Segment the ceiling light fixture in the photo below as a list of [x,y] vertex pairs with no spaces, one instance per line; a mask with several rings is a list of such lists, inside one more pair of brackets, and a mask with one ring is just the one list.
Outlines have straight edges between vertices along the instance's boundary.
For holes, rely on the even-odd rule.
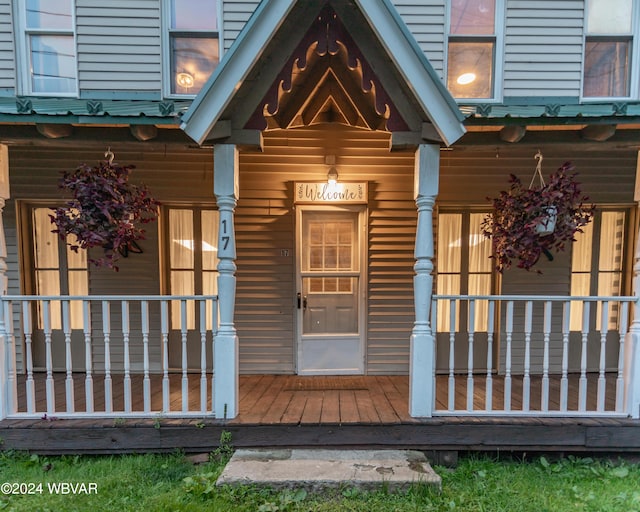
[[193,87],[194,83],[194,77],[190,74],[185,72],[181,72],[176,75],[176,80],[177,84],[181,87],[188,88],[186,89]]

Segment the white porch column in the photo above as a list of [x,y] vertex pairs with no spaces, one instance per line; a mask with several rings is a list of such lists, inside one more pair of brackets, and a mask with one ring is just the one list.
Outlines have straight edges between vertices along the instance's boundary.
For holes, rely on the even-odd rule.
[[[15,354],[11,339],[7,338],[5,326],[11,319],[5,317],[5,310],[4,305],[0,303],[0,420],[15,411],[17,394],[16,385],[16,375]],[[5,200],[9,198],[9,170],[8,149],[7,145],[0,145],[0,295],[6,295],[8,291],[7,266],[6,260],[7,252],[3,222],[3,211],[5,204]]]
[[[631,417],[636,419],[640,418],[640,303],[636,302],[633,308],[633,319],[630,330],[625,342],[625,357],[624,364],[625,372],[624,376],[625,380],[626,411]],[[638,302],[640,300],[640,233],[638,233],[636,243],[633,270],[633,294]],[[634,199],[638,204],[638,213],[640,213],[640,151],[639,153],[636,174],[636,181]]]
[[238,415],[239,364],[238,338],[234,324],[235,295],[236,289],[236,257],[234,219],[234,212],[238,197],[238,178],[239,164],[238,151],[235,145],[221,144],[214,146],[214,191],[219,212],[218,256],[219,260],[218,269],[219,328],[214,340],[214,377],[213,410],[217,419],[232,419]]
[[438,191],[439,173],[439,145],[424,145],[418,147],[415,156],[415,198],[418,211],[418,220],[414,255],[416,260],[414,282],[415,319],[410,342],[410,373],[409,414],[414,417],[431,417],[434,408],[435,388],[435,343],[430,324],[430,314],[432,294],[434,245],[433,232],[433,208]]

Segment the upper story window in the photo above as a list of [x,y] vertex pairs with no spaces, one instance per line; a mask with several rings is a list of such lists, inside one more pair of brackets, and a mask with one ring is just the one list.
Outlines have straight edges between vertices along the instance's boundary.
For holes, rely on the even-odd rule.
[[168,5],[168,16],[169,38],[168,45],[169,49],[168,90],[171,95],[193,95],[199,92],[219,62],[219,40],[217,6],[216,0],[166,0]]
[[28,67],[25,74],[28,78],[24,92],[31,94],[55,95],[66,95],[77,94],[77,73],[74,12],[74,0],[26,0],[22,5],[25,10],[21,13],[25,36],[25,53],[27,58],[23,60]]
[[495,94],[496,64],[496,51],[498,36],[496,20],[498,0],[451,0],[450,5],[447,69],[447,85],[449,90],[455,98],[484,99],[494,98]]
[[587,4],[583,88],[583,97],[628,97],[630,93],[631,58],[632,36],[632,0],[589,0]]

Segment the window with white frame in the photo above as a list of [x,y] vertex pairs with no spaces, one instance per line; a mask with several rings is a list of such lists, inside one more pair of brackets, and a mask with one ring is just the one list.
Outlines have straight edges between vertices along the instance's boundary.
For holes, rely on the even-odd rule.
[[217,6],[217,0],[164,0],[167,10],[168,40],[167,44],[169,53],[168,70],[168,92],[173,95],[195,95],[200,91],[219,62],[219,40]]
[[25,65],[29,67],[25,71],[25,94],[58,95],[73,95],[77,93],[77,68],[74,11],[74,0],[26,0],[17,4],[21,6],[20,17],[23,23],[25,38]]
[[489,99],[495,97],[496,63],[496,50],[498,46],[498,26],[496,22],[500,0],[451,0],[450,4],[448,32],[447,65],[447,86],[452,95],[456,98],[465,99]]
[[[441,295],[491,295],[493,288],[494,275],[491,254],[491,241],[481,233],[481,224],[487,213],[460,211],[438,214],[437,237],[437,254],[436,259],[437,271],[436,294]],[[474,326],[474,332],[482,332],[487,330],[488,320],[488,301],[479,299],[476,303]],[[449,332],[451,328],[450,315],[450,301],[441,299],[438,304],[438,332]],[[455,318],[454,331],[466,330],[466,325],[460,325],[461,315],[459,310]],[[455,305],[461,305],[458,300]]]
[[630,93],[631,60],[633,36],[632,13],[633,8],[632,0],[588,0],[586,8],[586,22],[584,51],[583,88],[583,97],[628,97]]
[[[576,240],[572,245],[571,296],[620,296],[623,291],[623,276],[625,228],[627,214],[625,210],[596,211],[593,221],[584,227],[582,233],[578,232],[575,236]],[[583,303],[579,301],[572,301],[570,315],[570,330],[575,331],[581,331],[583,324]],[[618,310],[616,305],[610,306],[608,329],[616,329],[618,325]],[[590,313],[595,316],[596,330],[600,330],[601,324],[600,302],[596,310]]]
[[[163,210],[164,231],[166,240],[165,254],[167,259],[166,272],[167,293],[174,295],[217,295],[218,262],[217,253],[218,231],[218,211],[208,207],[168,207]],[[171,309],[171,326],[175,329],[181,325],[179,305],[176,300]],[[196,313],[193,302],[187,304],[187,327],[192,330],[196,325]],[[207,307],[207,325],[210,329],[212,324],[211,310]]]

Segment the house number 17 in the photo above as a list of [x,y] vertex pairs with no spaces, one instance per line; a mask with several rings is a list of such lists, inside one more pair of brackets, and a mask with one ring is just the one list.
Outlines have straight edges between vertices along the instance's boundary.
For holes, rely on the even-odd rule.
[[231,240],[232,234],[230,227],[231,222],[227,219],[221,219],[220,224],[221,228],[220,239],[220,252],[226,252],[231,250],[232,248]]

